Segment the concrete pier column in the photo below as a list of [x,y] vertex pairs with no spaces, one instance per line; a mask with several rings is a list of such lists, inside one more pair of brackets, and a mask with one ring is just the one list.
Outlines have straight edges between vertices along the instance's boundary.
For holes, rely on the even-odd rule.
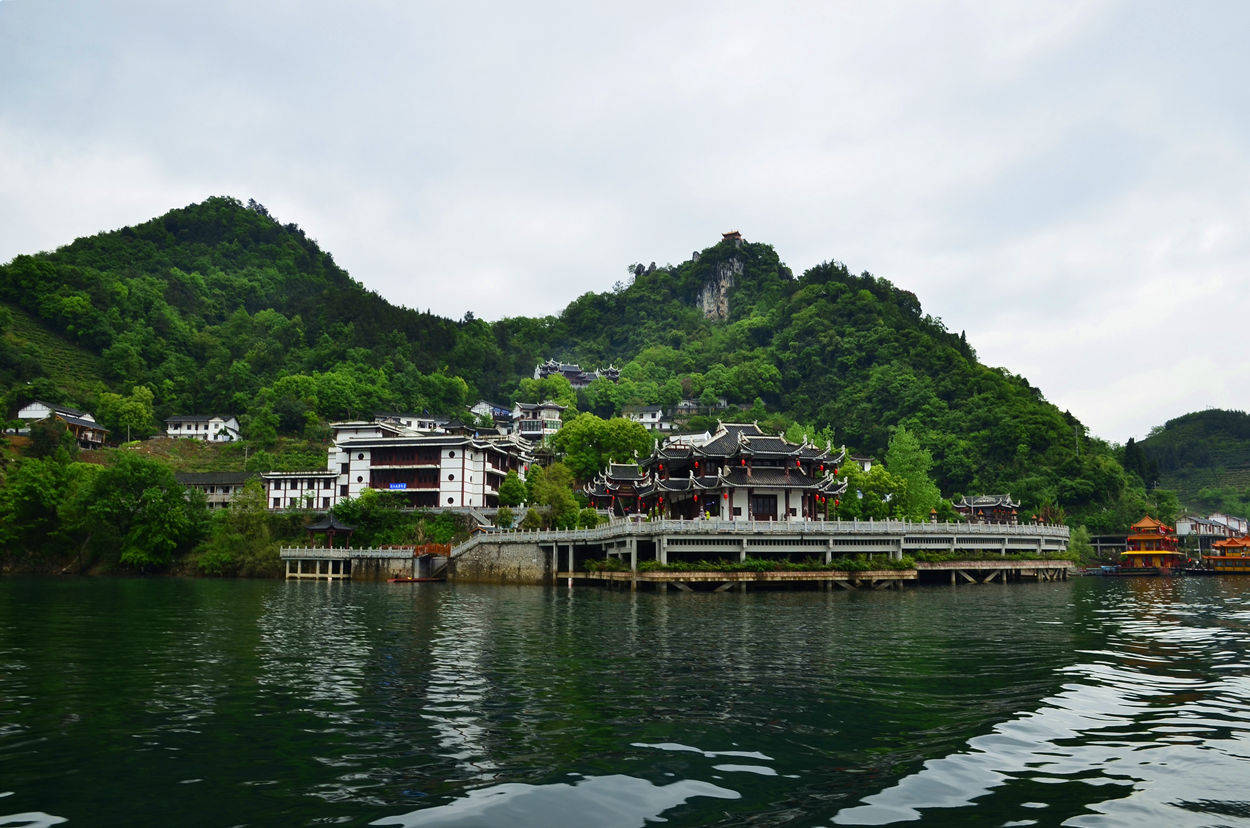
[[657,538],[659,560],[661,564],[668,564],[667,547],[667,537],[662,535]]
[[740,561],[745,561],[747,557],[747,538],[743,537],[741,540],[740,557]]
[[824,552],[824,564],[830,564],[832,559],[833,541],[833,537],[826,538],[826,548]]
[[637,572],[637,549],[638,543],[636,538],[630,538],[628,544],[630,559],[630,570],[635,573]]

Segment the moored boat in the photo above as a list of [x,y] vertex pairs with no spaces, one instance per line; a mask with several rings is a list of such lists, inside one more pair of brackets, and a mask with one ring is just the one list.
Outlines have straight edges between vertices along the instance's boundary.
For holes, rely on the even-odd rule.
[[1121,556],[1122,562],[1117,575],[1139,575],[1170,576],[1180,574],[1185,564],[1185,555],[1178,550],[1178,538],[1171,527],[1149,516],[1145,517],[1130,527],[1130,532],[1126,539],[1126,548]]
[[1235,574],[1250,575],[1250,538],[1241,537],[1223,539],[1215,542],[1211,547],[1218,552],[1205,557],[1204,561],[1215,574]]

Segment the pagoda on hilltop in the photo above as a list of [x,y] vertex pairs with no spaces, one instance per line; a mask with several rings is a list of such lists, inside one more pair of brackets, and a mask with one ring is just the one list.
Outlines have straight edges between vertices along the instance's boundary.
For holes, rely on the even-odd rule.
[[725,423],[705,443],[670,442],[656,448],[650,456],[637,463],[612,463],[585,488],[593,506],[621,515],[654,513],[664,518],[693,519],[702,517],[729,520],[801,521],[822,519],[847,488],[847,480],[836,478],[847,451],[788,441],[782,436],[766,435],[757,425]]
[[1178,549],[1178,538],[1173,528],[1149,516],[1145,516],[1130,527],[1130,532],[1126,539],[1126,548],[1122,555],[1122,570],[1142,574],[1156,574],[1165,575],[1178,574],[1184,563],[1184,555]]

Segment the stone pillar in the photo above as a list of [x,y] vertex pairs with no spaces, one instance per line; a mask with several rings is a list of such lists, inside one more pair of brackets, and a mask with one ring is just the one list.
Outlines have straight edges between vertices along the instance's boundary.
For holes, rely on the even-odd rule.
[[662,535],[656,539],[656,543],[658,544],[659,560],[661,564],[668,564],[667,549],[667,537]]
[[833,537],[826,538],[826,549],[824,553],[824,563],[827,565],[831,563],[833,546]]
[[637,540],[635,537],[631,537],[628,542],[630,561],[630,570],[635,573],[637,572]]
[[747,537],[744,536],[741,540],[740,557],[740,561],[745,561],[747,557],[747,544],[748,542]]

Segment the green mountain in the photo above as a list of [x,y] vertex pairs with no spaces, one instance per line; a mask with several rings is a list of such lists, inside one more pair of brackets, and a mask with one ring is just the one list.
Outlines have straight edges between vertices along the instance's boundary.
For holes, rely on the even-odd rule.
[[[295,224],[283,225],[254,203],[218,197],[135,226],[82,239],[52,252],[18,257],[0,269],[0,297],[72,346],[98,358],[104,387],[124,394],[139,383],[155,392],[156,414],[225,409],[240,413],[251,433],[299,432],[323,419],[365,414],[385,407],[458,413],[478,397],[513,398],[548,392],[528,378],[537,362],[551,356],[596,367],[612,362],[623,369],[619,386],[602,379],[577,397],[578,408],[609,415],[627,404],[717,397],[770,412],[769,427],[803,426],[866,453],[881,455],[892,428],[904,423],[934,455],[938,481],[946,494],[1009,490],[1033,509],[1065,510],[1095,528],[1119,526],[1149,505],[1139,481],[1126,474],[1110,448],[1018,375],[979,364],[966,340],[923,312],[916,295],[831,261],[794,276],[770,246],[728,238],[676,266],[633,268],[631,280],[609,292],[584,294],[555,317],[456,321],[392,305],[352,279]],[[33,395],[92,405],[64,364],[0,366],[10,377],[9,409]]]
[[1131,441],[1124,448],[1124,465],[1148,481],[1175,491],[1186,508],[1202,511],[1221,511],[1238,515],[1250,515],[1250,415],[1242,411],[1211,409],[1180,416],[1151,431],[1150,435],[1138,444]]

